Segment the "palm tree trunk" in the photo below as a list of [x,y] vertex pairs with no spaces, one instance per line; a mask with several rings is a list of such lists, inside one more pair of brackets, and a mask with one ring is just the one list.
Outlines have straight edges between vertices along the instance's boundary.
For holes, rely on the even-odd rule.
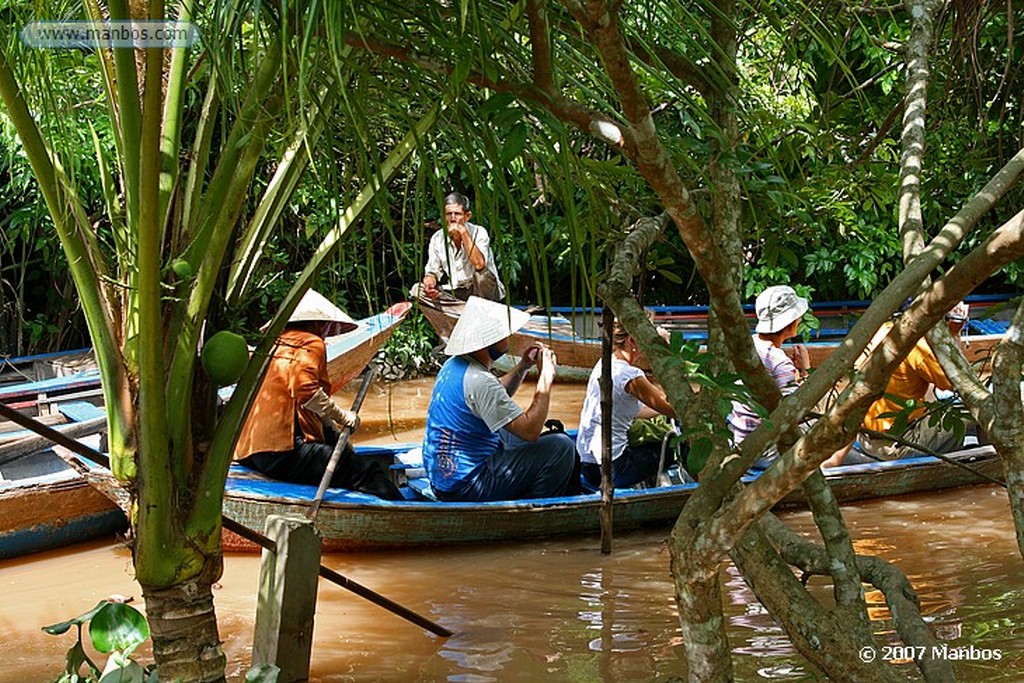
[[156,588],[142,585],[153,644],[153,652],[161,680],[189,683],[216,683],[225,681],[226,657],[221,647],[212,595],[213,572],[207,571],[204,575],[173,586]]

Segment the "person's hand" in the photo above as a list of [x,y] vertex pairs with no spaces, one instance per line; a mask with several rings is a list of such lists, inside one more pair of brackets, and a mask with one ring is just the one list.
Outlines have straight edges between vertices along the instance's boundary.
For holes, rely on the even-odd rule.
[[800,377],[802,378],[806,376],[810,368],[809,354],[804,344],[794,344],[792,348],[792,359]]
[[429,298],[436,299],[440,293],[436,286],[437,284],[437,279],[432,275],[426,275],[423,279],[422,285],[423,294]]
[[448,223],[448,235],[456,249],[460,248],[462,245],[464,240],[468,240],[468,232],[465,227],[465,226],[460,223]]
[[544,346],[537,356],[538,380],[538,388],[542,387],[547,388],[553,383],[555,377],[557,366],[557,359],[553,350]]
[[351,410],[343,409],[339,408],[334,417],[335,422],[342,428],[349,428],[353,433],[358,431],[361,422],[357,413]]
[[540,355],[545,345],[538,342],[533,344],[525,350],[518,364],[519,374],[524,374],[532,367],[539,364]]

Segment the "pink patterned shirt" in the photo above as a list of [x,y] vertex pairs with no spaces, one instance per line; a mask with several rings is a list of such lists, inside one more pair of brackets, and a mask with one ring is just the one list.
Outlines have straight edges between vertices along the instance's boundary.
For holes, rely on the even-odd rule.
[[[780,389],[784,396],[792,393],[796,390],[798,373],[792,359],[780,348],[776,347],[769,341],[763,340],[755,335],[752,340],[762,362]],[[734,401],[732,411],[728,417],[728,422],[734,444],[739,444],[760,425],[761,419],[750,407]]]

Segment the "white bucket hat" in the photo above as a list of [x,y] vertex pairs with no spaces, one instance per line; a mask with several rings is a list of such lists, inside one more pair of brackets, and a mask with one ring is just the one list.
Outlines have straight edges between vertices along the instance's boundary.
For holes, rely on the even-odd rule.
[[757,296],[755,307],[758,322],[756,328],[756,333],[769,334],[778,332],[782,330],[809,310],[808,300],[798,296],[791,287],[784,285],[769,286]]
[[450,335],[444,351],[449,356],[466,354],[481,350],[508,337],[514,332],[523,327],[530,319],[529,313],[503,304],[474,296],[470,296]]
[[[336,334],[342,334],[356,329],[360,326],[349,316],[325,297],[311,288],[305,293],[288,319],[288,323],[301,322],[332,322],[338,324],[339,330]],[[267,329],[269,322],[264,325],[262,329]]]

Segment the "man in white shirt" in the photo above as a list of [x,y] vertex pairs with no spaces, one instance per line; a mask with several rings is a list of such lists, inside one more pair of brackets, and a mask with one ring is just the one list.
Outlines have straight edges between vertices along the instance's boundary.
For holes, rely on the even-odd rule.
[[[454,192],[445,197],[445,219],[447,227],[437,230],[429,240],[428,257],[422,282],[413,287],[412,294],[434,300],[448,295],[464,301],[472,295],[495,301],[503,300],[505,289],[499,278],[491,249],[487,229],[469,222],[472,216],[469,199],[461,193]],[[448,282],[442,288],[439,283],[446,277]]]

